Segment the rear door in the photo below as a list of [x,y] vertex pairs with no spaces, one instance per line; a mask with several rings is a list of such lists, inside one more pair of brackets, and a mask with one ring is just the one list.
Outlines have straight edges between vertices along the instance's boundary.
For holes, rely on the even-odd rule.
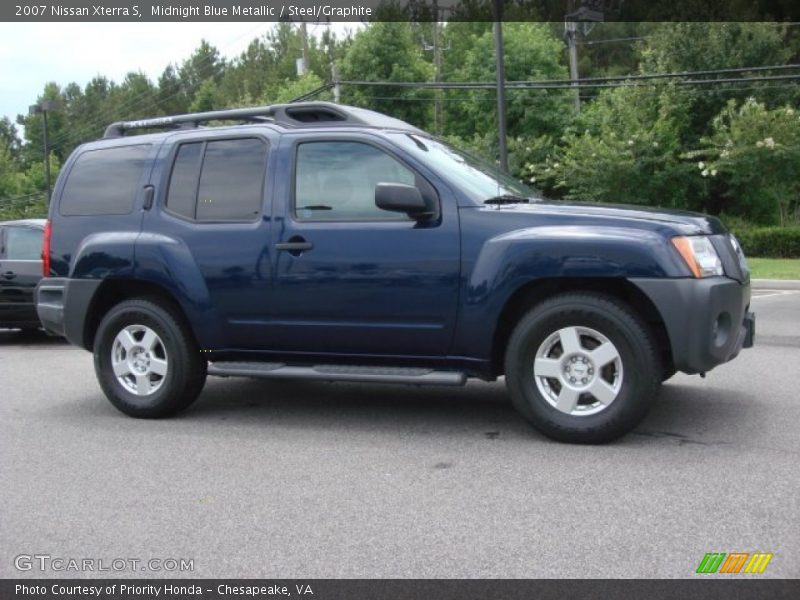
[[21,224],[7,224],[3,224],[0,234],[0,293],[0,324],[38,325],[38,321],[33,300],[34,288],[42,276],[41,254],[43,230],[37,226]]
[[[144,231],[180,240],[203,278],[216,322],[203,324],[206,328],[219,330],[219,348],[257,349],[265,343],[254,323],[262,313],[265,299],[271,283],[270,262],[269,178],[270,142],[267,131],[255,130],[245,132],[209,131],[201,134],[183,135],[163,147],[165,157],[159,172],[153,174],[160,200],[145,214]],[[173,276],[180,281],[180,272]]]

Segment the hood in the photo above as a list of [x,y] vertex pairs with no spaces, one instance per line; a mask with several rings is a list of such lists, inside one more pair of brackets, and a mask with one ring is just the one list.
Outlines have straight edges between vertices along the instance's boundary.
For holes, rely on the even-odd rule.
[[718,218],[708,215],[680,210],[633,205],[543,200],[538,200],[527,203],[484,206],[484,210],[506,214],[513,213],[546,217],[574,224],[574,221],[603,220],[609,225],[626,223],[631,226],[637,223],[646,228],[653,229],[667,228],[684,235],[705,234],[720,234],[728,232]]

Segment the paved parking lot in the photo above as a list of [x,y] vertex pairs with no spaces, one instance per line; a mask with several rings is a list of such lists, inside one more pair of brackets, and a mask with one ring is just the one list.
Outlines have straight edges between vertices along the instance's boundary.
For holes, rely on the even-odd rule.
[[[633,434],[610,446],[580,447],[551,442],[530,429],[509,407],[502,384],[470,383],[466,389],[422,389],[400,386],[211,379],[199,401],[180,418],[155,422],[125,418],[106,401],[96,383],[90,355],[54,339],[0,332],[0,577],[43,576],[39,571],[17,572],[13,557],[36,553],[65,558],[194,558],[194,577],[691,577],[706,552],[765,551],[775,554],[764,576],[800,578],[800,291],[759,292],[752,304],[758,316],[757,347],[702,378],[679,375],[668,382],[654,411]],[[162,573],[121,573],[116,575],[166,576]]]

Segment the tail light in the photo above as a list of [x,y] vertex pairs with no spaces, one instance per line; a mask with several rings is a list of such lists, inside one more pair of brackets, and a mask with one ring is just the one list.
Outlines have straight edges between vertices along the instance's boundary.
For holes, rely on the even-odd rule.
[[48,277],[50,274],[50,264],[51,242],[51,223],[49,219],[45,224],[42,247],[42,273],[43,277]]

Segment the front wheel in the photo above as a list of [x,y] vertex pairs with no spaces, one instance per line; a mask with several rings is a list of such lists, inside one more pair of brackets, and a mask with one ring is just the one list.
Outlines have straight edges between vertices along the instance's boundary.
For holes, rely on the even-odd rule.
[[149,300],[135,299],[122,302],[111,309],[99,324],[94,345],[94,361],[97,378],[106,396],[117,409],[133,417],[154,418],[169,416],[189,406],[199,394],[205,382],[207,362],[201,355],[187,326],[170,311]]
[[643,419],[656,397],[661,378],[662,370],[653,337],[648,328],[630,307],[612,297],[593,293],[569,293],[550,298],[535,307],[518,323],[509,340],[505,360],[506,384],[515,407],[536,428],[551,438],[571,443],[603,443],[615,439],[631,430]]

